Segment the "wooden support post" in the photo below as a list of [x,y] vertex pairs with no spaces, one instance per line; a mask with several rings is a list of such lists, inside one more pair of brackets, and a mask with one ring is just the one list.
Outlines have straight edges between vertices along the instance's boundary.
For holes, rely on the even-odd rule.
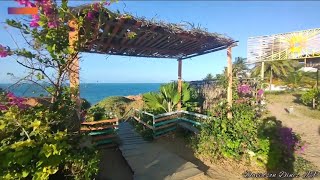
[[318,66],[317,71],[316,84],[316,88],[318,91],[319,81],[319,68]]
[[68,24],[71,29],[69,33],[69,42],[70,50],[72,51],[69,61],[71,61],[69,65],[69,77],[71,94],[73,99],[76,103],[77,107],[77,115],[80,121],[81,102],[79,90],[79,59],[77,54],[78,54],[76,47],[76,44],[79,38],[78,36],[79,36],[78,32],[79,30],[77,22],[75,20],[71,20]]
[[178,111],[181,110],[182,104],[181,105],[182,90],[182,59],[178,59],[178,92],[180,95],[180,99],[178,103],[177,108]]
[[[227,69],[228,83],[227,94],[227,98],[228,104],[231,109],[232,106],[232,79],[233,81],[232,74],[232,48],[230,45],[227,50]],[[232,114],[231,110],[230,110],[227,115],[229,120],[230,119],[232,118]]]
[[304,62],[304,67],[307,67],[307,61],[305,57]]

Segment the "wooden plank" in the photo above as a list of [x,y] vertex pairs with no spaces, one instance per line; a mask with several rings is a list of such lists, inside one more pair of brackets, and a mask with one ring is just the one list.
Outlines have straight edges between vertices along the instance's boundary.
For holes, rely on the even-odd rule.
[[199,134],[200,132],[197,128],[193,126],[183,122],[178,122],[180,123],[176,123],[183,128],[193,132],[196,134]]
[[196,117],[199,117],[205,119],[209,118],[209,116],[197,113],[187,111],[181,110],[180,112],[184,114],[192,115]]
[[111,35],[106,44],[107,45],[109,45],[113,39],[114,37],[122,26],[122,25],[125,20],[124,18],[121,18],[119,22],[120,23],[117,23],[114,27]]
[[197,125],[201,125],[199,126],[203,125],[199,122],[198,122],[184,118],[180,118],[180,120],[191,123]]
[[179,117],[179,115],[172,115],[170,116],[163,117],[161,118],[155,119],[155,123],[167,120],[173,119]]
[[155,127],[159,127],[159,126],[171,123],[178,121],[180,120],[177,118],[173,119],[170,120],[164,121],[157,123],[155,123]]
[[171,37],[167,35],[164,35],[159,41],[155,43],[150,45],[150,47],[159,47],[157,46],[161,47],[159,46],[164,45],[165,42],[169,40],[168,39]]
[[135,116],[133,118],[137,121],[144,125],[150,129],[153,129],[153,127],[142,121],[140,119]]
[[114,128],[118,126],[116,125],[107,125],[109,126],[99,127],[81,127],[81,131],[94,131],[103,130],[111,128]]
[[162,129],[176,125],[176,123],[173,123],[165,125],[155,128],[155,130],[157,130]]
[[117,118],[113,118],[115,119],[100,120],[98,121],[86,122],[80,123],[83,125],[94,125],[101,124],[110,123],[117,122],[120,120]]
[[155,136],[157,136],[161,134],[167,133],[176,129],[176,127],[171,127],[173,128],[169,128],[165,130],[159,132],[155,132]]

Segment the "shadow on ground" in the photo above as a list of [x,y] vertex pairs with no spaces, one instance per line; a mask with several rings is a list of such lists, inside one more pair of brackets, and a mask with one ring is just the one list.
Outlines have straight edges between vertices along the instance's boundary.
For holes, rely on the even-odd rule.
[[179,128],[178,127],[177,132],[176,132],[163,137],[156,140],[156,143],[161,145],[162,146],[166,149],[177,155],[183,159],[192,163],[199,167],[198,168],[198,169],[205,173],[205,175],[209,168],[209,167],[196,157],[195,158],[195,153],[193,149],[192,148],[187,146],[187,141],[186,137],[188,137],[192,135],[189,131]]
[[[292,129],[287,127],[283,126],[281,121],[278,120],[273,116],[263,119],[263,124],[259,129],[259,133],[260,139],[269,139],[269,148],[267,164],[267,172],[270,174],[277,174],[277,176],[281,175],[287,179],[292,179],[294,178],[289,176],[294,173],[294,164],[295,160],[294,153],[294,148],[293,144],[296,142],[295,138],[292,133]],[[273,177],[268,179],[274,179]]]
[[100,169],[97,180],[129,180],[133,179],[133,174],[130,167],[129,166],[126,161],[123,157],[119,149],[103,149],[100,151],[101,153]]

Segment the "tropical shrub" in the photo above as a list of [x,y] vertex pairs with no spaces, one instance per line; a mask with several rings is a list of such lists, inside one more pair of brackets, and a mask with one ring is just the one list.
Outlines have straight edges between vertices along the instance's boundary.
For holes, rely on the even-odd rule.
[[[84,147],[80,144],[86,136],[73,132],[73,125],[69,122],[74,122],[72,112],[74,112],[74,105],[69,99],[65,98],[56,101],[56,107],[49,108],[43,105],[32,107],[25,105],[24,99],[15,96],[11,93],[2,93],[1,97],[0,124],[0,154],[1,158],[0,169],[0,179],[46,179],[55,174],[62,174],[62,176],[70,176],[74,179],[91,179],[97,174],[99,161],[97,151],[89,147]],[[66,93],[66,98],[70,95]]]
[[182,94],[181,96],[178,92],[178,87],[177,83],[171,83],[165,84],[160,87],[160,92],[156,93],[157,92],[150,92],[143,95],[143,99],[148,110],[155,113],[171,112],[176,110],[180,99],[181,99],[181,103],[182,107],[183,110],[187,110],[187,107],[191,108],[196,106],[199,104],[196,102],[191,102],[191,93],[192,89],[189,85],[189,84],[184,82],[183,84],[182,82]]
[[[316,102],[316,104],[318,104],[320,103],[320,91],[316,89],[312,89],[310,90],[309,90],[302,94],[301,99],[302,103],[308,106],[312,106],[313,100],[314,98]],[[316,107],[320,108],[320,106],[319,105]]]

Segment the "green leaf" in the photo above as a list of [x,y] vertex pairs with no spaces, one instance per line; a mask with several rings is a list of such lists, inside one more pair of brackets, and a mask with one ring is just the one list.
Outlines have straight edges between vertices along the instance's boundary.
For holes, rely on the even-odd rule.
[[29,175],[29,172],[27,170],[23,170],[22,173],[22,177],[25,178]]

